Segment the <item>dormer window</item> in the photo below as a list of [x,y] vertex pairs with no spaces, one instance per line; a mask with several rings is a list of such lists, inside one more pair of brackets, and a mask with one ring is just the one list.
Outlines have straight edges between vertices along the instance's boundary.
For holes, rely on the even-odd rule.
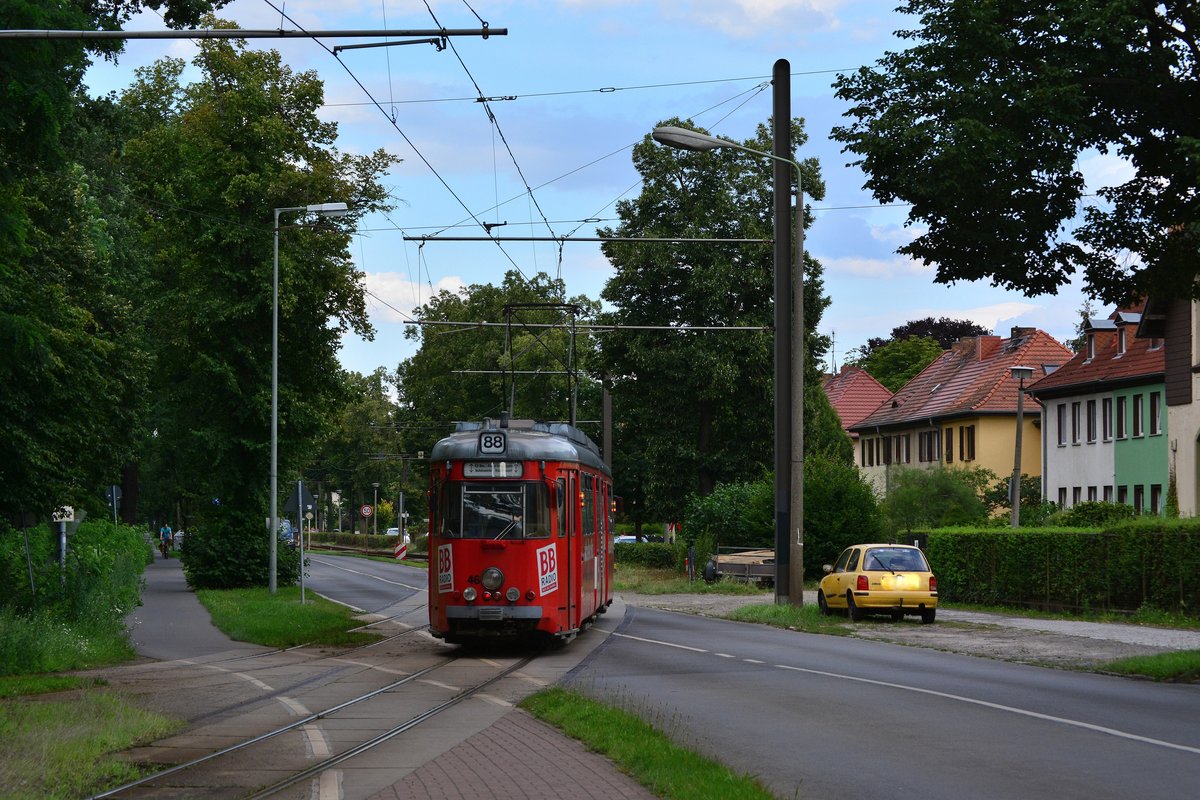
[[1086,339],[1086,361],[1090,361],[1094,359],[1095,355],[1095,333],[1088,333]]
[[1117,357],[1123,356],[1126,351],[1126,328],[1123,326],[1118,329],[1118,336]]

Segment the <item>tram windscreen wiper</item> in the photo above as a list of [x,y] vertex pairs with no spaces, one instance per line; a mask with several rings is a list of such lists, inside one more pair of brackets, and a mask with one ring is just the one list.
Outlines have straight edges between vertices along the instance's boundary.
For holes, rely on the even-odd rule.
[[498,540],[504,538],[520,521],[520,517],[514,517],[512,521],[493,539]]

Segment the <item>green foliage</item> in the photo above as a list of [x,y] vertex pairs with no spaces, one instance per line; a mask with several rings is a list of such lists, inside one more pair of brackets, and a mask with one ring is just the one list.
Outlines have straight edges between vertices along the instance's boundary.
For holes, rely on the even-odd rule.
[[[908,0],[900,10],[920,20],[919,28],[897,34],[911,46],[836,79],[837,97],[849,104],[851,124],[832,131],[868,176],[866,184],[878,201],[911,203],[908,223],[922,234],[898,251],[922,263],[936,264],[938,283],[983,280],[1031,295],[1053,293],[1081,273],[1088,294],[1115,304],[1152,293],[1190,298],[1195,292],[1195,259],[1200,230],[1193,202],[1197,187],[1195,127],[1189,114],[1197,72],[1194,3],[1054,0],[1033,8],[1024,4],[961,2],[957,0]],[[1134,172],[1123,184],[1097,189],[1085,185],[1079,157],[1094,151],[1119,153]],[[1072,231],[1081,204],[1085,204],[1085,223]],[[1098,191],[1103,202],[1086,203],[1086,193]]]
[[806,579],[820,578],[822,564],[834,562],[838,554],[848,545],[880,540],[883,530],[883,521],[874,492],[855,466],[824,455],[809,455],[804,463],[804,527],[805,533],[804,571]]
[[[227,589],[269,585],[269,540],[266,530],[251,523],[232,518],[215,518],[189,531],[184,539],[180,555],[187,581],[193,589]],[[279,538],[277,545],[276,568],[277,586],[290,586],[298,581],[300,565],[298,551]]]
[[350,631],[362,624],[353,618],[354,612],[346,606],[333,603],[314,595],[309,595],[305,604],[300,605],[300,590],[295,587],[282,588],[272,596],[264,586],[220,591],[200,590],[196,596],[209,612],[215,626],[232,639],[278,648],[292,647],[304,644],[335,646],[354,646],[377,640],[378,636],[370,632]]
[[1172,521],[1159,518],[1139,518],[1097,531],[1064,528],[973,530],[934,530],[921,533],[927,537],[926,551],[939,580],[939,594],[948,601],[994,605],[1023,605],[1046,609],[1095,610],[1134,610],[1152,607],[1169,613],[1193,616],[1200,614],[1200,519]]
[[[1024,527],[1041,525],[1051,513],[1058,509],[1054,503],[1043,503],[1041,492],[1041,481],[1039,477],[1021,474],[1021,525]],[[1011,514],[1011,500],[1010,491],[1011,475],[990,481],[981,495],[990,514],[996,514],[1002,510],[1008,510]]]
[[762,480],[755,482],[719,484],[709,496],[693,496],[688,503],[682,522],[681,540],[688,544],[695,543],[701,537],[709,536],[719,547],[744,547],[757,548],[774,546],[774,482]]
[[676,565],[676,548],[672,544],[653,542],[619,542],[614,545],[614,559],[617,564],[664,569],[674,569]]
[[932,469],[896,469],[890,473],[887,495],[880,507],[891,529],[909,534],[916,528],[934,528],[983,522],[986,517],[986,507],[980,498],[983,476],[970,470],[937,467]]
[[[719,483],[733,483],[772,468],[772,333],[639,330],[631,326],[768,326],[772,323],[773,267],[771,245],[703,242],[660,243],[612,242],[601,248],[615,269],[601,296],[615,308],[600,319],[619,327],[600,338],[599,366],[610,382],[617,420],[615,451],[632,457],[615,459],[617,492],[640,519],[680,519],[691,495],[709,495]],[[621,224],[600,234],[617,237],[772,238],[771,161],[728,148],[708,153],[682,153],[658,146],[647,136],[633,151],[633,163],[643,179],[640,196],[616,204]],[[824,294],[820,263],[805,258],[805,378],[814,385],[828,340],[815,333],[829,298]],[[801,162],[805,199],[821,199],[825,190],[816,161]],[[771,152],[770,131],[762,125],[746,147]],[[807,139],[799,119],[792,124],[792,141],[797,148]]]
[[873,350],[857,364],[870,374],[891,392],[896,392],[930,364],[943,354],[943,348],[933,337],[912,337],[891,341]]
[[1051,523],[1059,526],[1075,528],[1099,528],[1108,527],[1125,520],[1132,519],[1135,515],[1133,507],[1124,503],[1085,501],[1063,510],[1052,518]]

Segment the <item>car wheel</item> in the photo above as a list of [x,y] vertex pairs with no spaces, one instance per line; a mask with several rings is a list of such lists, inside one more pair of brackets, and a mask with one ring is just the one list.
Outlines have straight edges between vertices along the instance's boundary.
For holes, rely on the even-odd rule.
[[864,620],[864,613],[856,604],[852,595],[849,591],[847,594],[847,611],[850,620],[856,622]]
[[716,566],[714,562],[710,560],[705,565],[703,568],[702,573],[703,580],[707,583],[712,583],[716,581]]
[[830,616],[831,612],[828,606],[826,598],[822,590],[818,590],[817,603],[821,616]]
[[923,609],[921,612],[921,620],[922,624],[930,624],[934,622],[936,617],[936,609]]

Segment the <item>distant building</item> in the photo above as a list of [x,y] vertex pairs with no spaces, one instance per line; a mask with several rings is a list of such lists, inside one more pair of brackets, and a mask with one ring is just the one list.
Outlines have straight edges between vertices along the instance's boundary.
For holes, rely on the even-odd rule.
[[856,366],[844,365],[838,374],[826,376],[823,382],[823,387],[831,405],[838,414],[843,428],[856,444],[858,440],[858,433],[851,430],[853,426],[870,414],[892,396],[891,392],[866,371]]
[[[895,468],[984,467],[999,476],[1011,475],[1014,467],[1018,382],[1011,374],[1011,366],[1032,367],[1032,377],[1026,380],[1026,388],[1071,359],[1071,351],[1048,334],[1034,328],[1013,328],[1010,337],[984,336],[962,338],[869,415],[851,427],[859,437],[855,458],[862,473],[882,492],[887,492],[890,474]],[[1028,402],[1023,420],[1022,473],[1033,476],[1041,475],[1038,407]]]
[[1085,347],[1060,369],[1036,382],[1028,391],[1042,404],[1043,497],[1065,508],[1084,501],[1104,501],[1131,504],[1138,513],[1162,514],[1169,480],[1167,406],[1164,397],[1165,352],[1162,338],[1136,338],[1142,306],[1118,311],[1106,319],[1091,320],[1085,330]]

